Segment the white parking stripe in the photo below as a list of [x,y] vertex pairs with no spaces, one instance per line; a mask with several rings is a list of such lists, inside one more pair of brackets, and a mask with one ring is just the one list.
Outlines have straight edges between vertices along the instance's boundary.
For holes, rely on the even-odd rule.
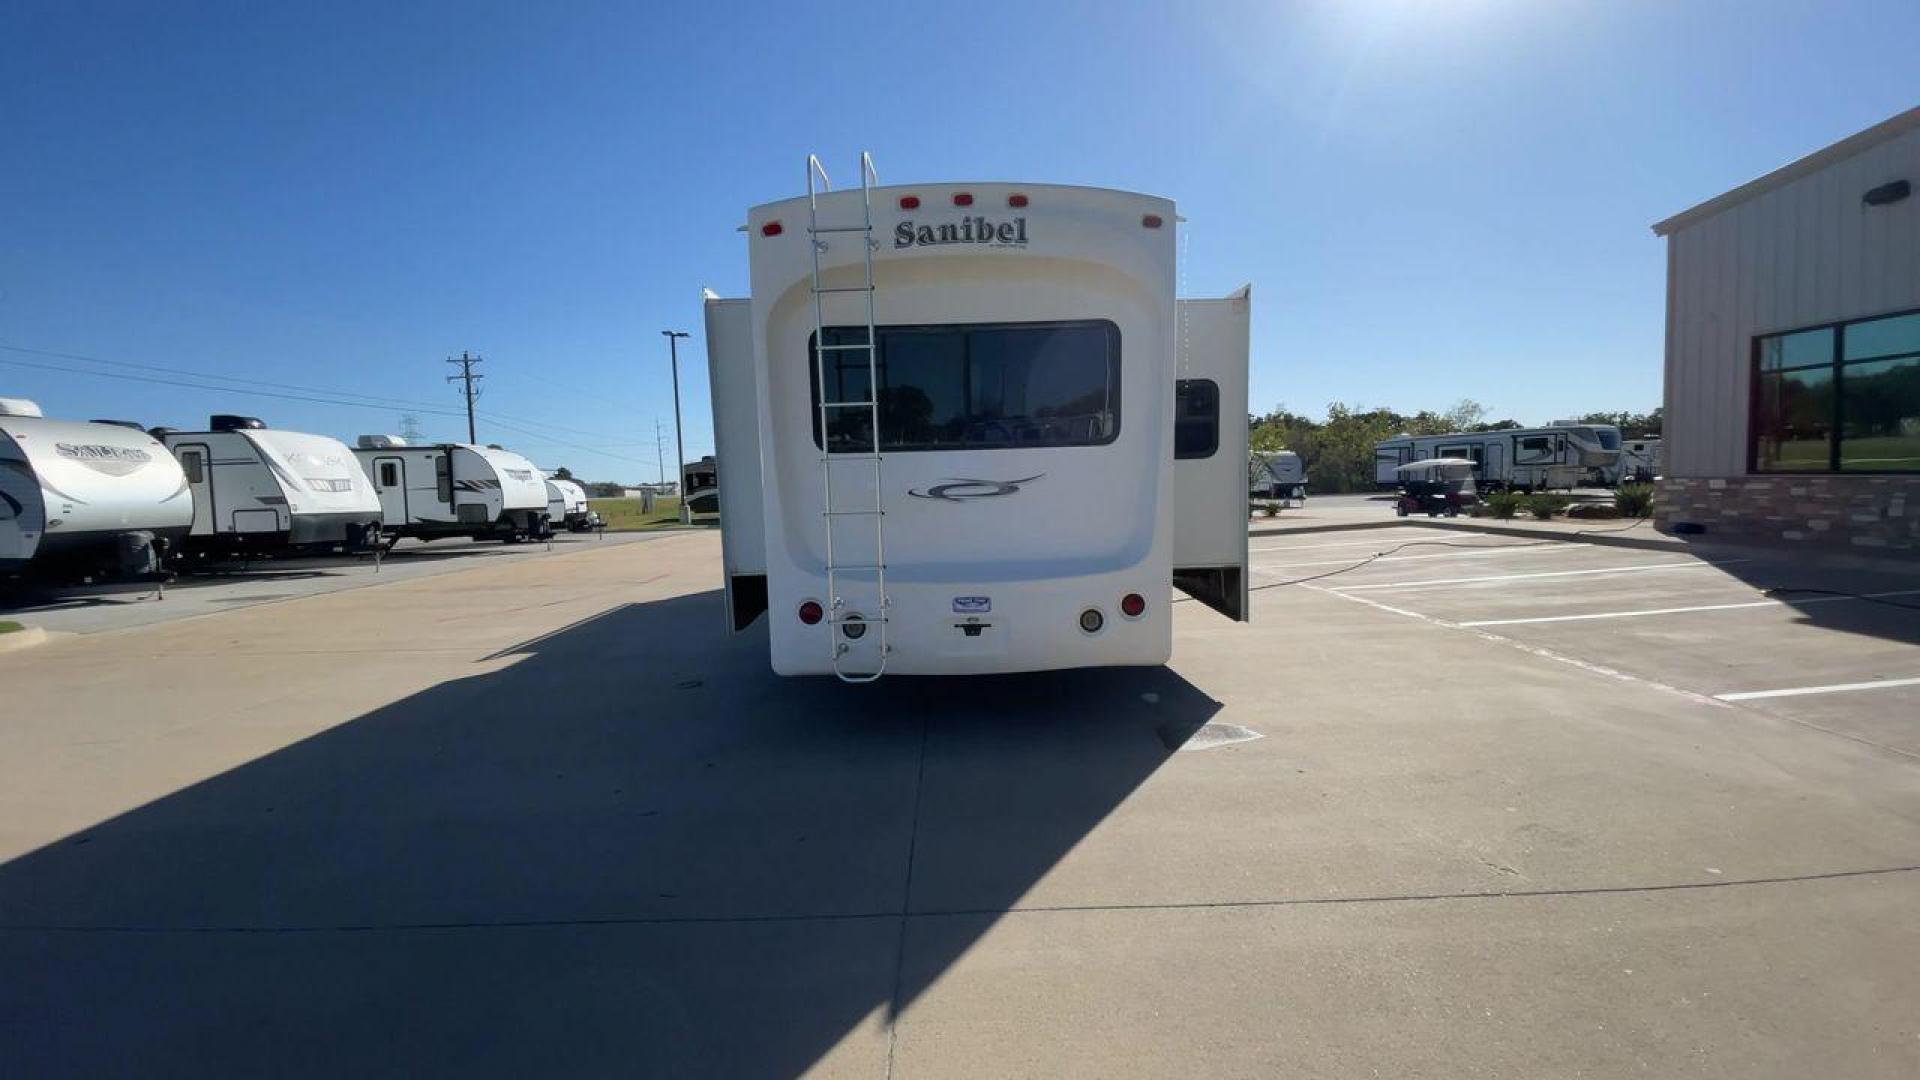
[[1855,683],[1720,694],[1714,696],[1718,700],[1731,702],[1784,697],[1789,697],[1910,686],[1920,686],[1920,677],[1912,678],[1890,679]]
[[[1459,623],[1467,627],[1480,627],[1581,621],[1702,612],[1789,606],[1789,601],[1765,599],[1749,602],[1581,614],[1470,621]],[[1899,596],[1920,595],[1920,588],[1863,594],[1859,597],[1849,596],[1820,597],[1794,602],[1790,606],[1797,607],[1813,604]]]
[[1712,697],[1647,678],[1637,676],[1536,645],[1523,642],[1485,630],[1467,628],[1458,623],[1407,609],[1399,608],[1365,597],[1350,595],[1346,592],[1305,583],[1302,588],[1327,595],[1335,596],[1385,612],[1409,618],[1439,628],[1464,631],[1486,641],[1506,646],[1531,655],[1621,682],[1644,686],[1702,704],[1724,709],[1731,706]]
[[1343,592],[1456,585],[1515,580],[1579,576],[1709,568],[1751,561],[1744,558],[1717,562],[1698,562],[1647,564],[1622,567],[1446,579],[1419,580],[1332,587],[1337,591]]
[[1286,552],[1334,548],[1389,547],[1398,542],[1413,538],[1416,534],[1412,531],[1384,530],[1378,539],[1365,541],[1260,547],[1249,546],[1250,552]]
[[[1524,544],[1510,545],[1486,545],[1484,550],[1474,551],[1456,551],[1433,554],[1394,556],[1385,556],[1372,560],[1372,564],[1407,561],[1477,557],[1505,554],[1517,549],[1522,552],[1536,554],[1561,553],[1584,550],[1576,545],[1537,546]],[[1361,558],[1349,558],[1286,563],[1253,563],[1255,569],[1271,569],[1295,567],[1332,566],[1361,562]]]

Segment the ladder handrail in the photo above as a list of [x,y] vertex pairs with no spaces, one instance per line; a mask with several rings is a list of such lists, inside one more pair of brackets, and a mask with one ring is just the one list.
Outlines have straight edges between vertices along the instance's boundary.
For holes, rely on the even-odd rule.
[[[869,153],[861,153],[862,224],[858,227],[838,226],[823,231],[819,222],[819,194],[831,190],[829,179],[816,154],[808,156],[809,239],[815,316],[814,355],[815,383],[818,388],[817,414],[820,432],[824,508],[826,585],[831,614],[827,624],[834,675],[846,683],[873,682],[882,676],[891,650],[888,633],[890,598],[887,593],[879,404],[877,331],[875,316],[871,193],[879,181]],[[856,408],[864,405],[869,411],[870,453],[854,456],[851,460],[870,460],[873,466],[874,563],[856,568],[873,572],[878,610],[864,620],[878,647],[879,661],[872,673],[853,675],[841,669],[841,659],[853,648],[835,633],[846,620],[841,614],[847,605],[839,586],[839,571],[856,569],[837,565],[834,550],[834,522],[838,517],[859,516],[850,511],[836,511],[833,494],[833,469],[836,456],[832,450],[825,359],[827,351],[851,351],[846,345],[827,346],[823,294],[849,291],[844,287],[823,288],[820,255],[828,246],[820,237],[823,232],[861,233],[864,281],[857,290],[866,296],[866,336],[868,400],[835,402],[832,408]]]

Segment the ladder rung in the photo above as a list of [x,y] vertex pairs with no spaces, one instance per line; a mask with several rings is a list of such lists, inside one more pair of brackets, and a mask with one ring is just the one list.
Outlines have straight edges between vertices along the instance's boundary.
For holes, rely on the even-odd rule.
[[879,454],[850,452],[836,453],[831,452],[822,456],[820,460],[825,463],[861,461],[872,461],[877,462],[883,459]]
[[839,625],[847,623],[862,623],[867,624],[889,622],[888,618],[884,616],[872,617],[873,618],[844,616],[836,618],[832,618],[828,620],[831,625]]
[[823,512],[823,516],[831,517],[844,516],[884,516],[885,511],[881,509],[872,509],[870,510],[849,510],[837,511],[829,510]]
[[872,292],[874,287],[870,285],[818,287],[813,290],[816,294],[860,292]]
[[870,401],[824,402],[820,404],[820,408],[870,408],[876,406],[878,402]]
[[851,570],[856,571],[885,570],[885,564],[847,564],[845,565],[831,565],[826,568],[829,573],[834,573]]
[[841,351],[867,349],[869,350],[875,347],[870,343],[863,344],[847,344],[821,345],[816,347],[821,351]]
[[812,227],[809,231],[814,234],[862,232],[871,232],[871,225],[857,225],[855,226],[820,227]]

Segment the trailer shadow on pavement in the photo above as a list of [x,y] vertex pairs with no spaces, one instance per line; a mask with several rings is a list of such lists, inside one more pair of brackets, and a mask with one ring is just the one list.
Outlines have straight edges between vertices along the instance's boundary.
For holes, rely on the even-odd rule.
[[1165,667],[957,680],[888,679],[868,688],[772,676],[763,631],[727,638],[716,592],[620,607],[477,662],[483,672],[436,686],[20,857],[0,869],[0,1056],[22,1075],[504,1075],[796,1075],[850,1037],[884,1056],[888,1023],[1165,761],[1220,706]]

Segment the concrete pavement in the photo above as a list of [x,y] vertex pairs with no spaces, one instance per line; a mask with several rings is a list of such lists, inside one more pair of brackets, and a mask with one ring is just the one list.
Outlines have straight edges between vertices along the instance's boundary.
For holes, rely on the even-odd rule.
[[[952,681],[890,679],[865,690],[768,674],[763,630],[726,637],[717,592],[717,536],[684,534],[552,560],[529,559],[0,655],[0,1056],[24,1075],[794,1075],[1806,1076],[1909,1076],[1920,1070],[1920,933],[1903,914],[1920,901],[1920,791],[1913,757],[1764,711],[1602,673],[1328,592],[1294,587],[1256,592],[1254,625],[1231,625],[1195,603],[1175,604],[1176,656],[1171,667]],[[1387,564],[1341,585],[1463,578],[1467,559]],[[1201,751],[1207,724],[1241,724],[1265,737]],[[1317,547],[1261,557],[1276,566],[1340,556]],[[1375,542],[1309,533],[1299,545]]]

